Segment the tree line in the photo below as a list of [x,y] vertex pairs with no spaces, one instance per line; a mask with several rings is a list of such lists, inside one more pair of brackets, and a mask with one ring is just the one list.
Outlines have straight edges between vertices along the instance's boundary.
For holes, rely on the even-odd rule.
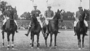
[[[14,11],[15,14],[13,15],[14,19],[18,19],[18,14],[17,13],[16,7],[14,8],[11,5],[7,5],[8,4],[7,2],[3,1],[0,2],[0,12],[2,12],[0,13],[1,15],[0,15],[0,19],[2,20],[4,15],[8,16],[9,17],[10,16],[10,11],[7,9],[12,8],[12,10]],[[2,13],[2,14],[1,13]]]
[[[15,12],[14,18],[16,19],[20,19],[21,16],[22,19],[29,20],[31,19],[31,13],[29,12],[24,12],[19,18],[17,13],[16,6],[14,9],[11,5],[7,6],[8,3],[4,1],[1,1],[0,4],[0,11],[3,13],[0,15],[0,19],[3,19],[3,15],[9,15],[9,11],[7,11],[7,8],[12,7]],[[66,11],[68,12],[64,11],[62,14],[63,19],[66,20],[74,20],[74,12]],[[88,13],[89,15],[86,16],[86,20],[90,20],[90,10],[85,9]]]

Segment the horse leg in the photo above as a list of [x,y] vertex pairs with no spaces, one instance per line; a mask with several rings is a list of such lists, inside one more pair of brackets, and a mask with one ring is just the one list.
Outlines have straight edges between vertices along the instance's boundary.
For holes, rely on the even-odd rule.
[[2,31],[2,37],[3,41],[2,45],[4,46],[4,37],[5,39],[4,35],[4,31]]
[[81,43],[80,34],[77,34],[78,44],[79,50],[81,47]]
[[84,39],[85,35],[83,33],[82,40],[82,48],[84,48]]
[[52,34],[50,34],[50,48],[52,45]]
[[45,44],[47,48],[47,38],[45,38]]
[[54,46],[57,46],[56,43],[57,34],[53,34],[55,35],[54,41],[54,43],[55,41]]
[[32,48],[34,45],[34,35],[32,35]]
[[8,42],[7,49],[11,48],[10,47],[10,40],[9,36],[10,38],[10,33],[7,33],[7,40]]
[[49,35],[49,34],[48,32],[46,37],[45,38],[45,42],[47,48],[47,39]]
[[39,41],[39,33],[37,36],[37,47],[39,47],[40,46]]
[[13,49],[14,47],[14,38],[15,32],[13,32],[12,35],[12,44],[11,45]]

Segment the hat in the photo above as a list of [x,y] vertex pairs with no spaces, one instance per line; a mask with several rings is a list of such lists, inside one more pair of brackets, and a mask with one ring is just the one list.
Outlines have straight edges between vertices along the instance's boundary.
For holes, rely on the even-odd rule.
[[51,8],[51,6],[46,7],[49,8]]
[[35,4],[32,6],[37,7],[37,5]]
[[80,9],[83,7],[81,5],[77,7]]

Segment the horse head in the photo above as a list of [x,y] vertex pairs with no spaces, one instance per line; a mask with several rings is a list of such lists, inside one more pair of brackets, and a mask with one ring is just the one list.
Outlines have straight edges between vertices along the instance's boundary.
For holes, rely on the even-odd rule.
[[32,14],[32,23],[38,24],[36,23],[38,22],[35,14]]
[[59,20],[60,19],[62,10],[61,11],[57,10],[57,12],[55,14],[54,19]]
[[81,28],[83,24],[84,27],[84,23],[86,12],[86,10],[85,10],[81,12],[81,16],[79,18],[79,22]]

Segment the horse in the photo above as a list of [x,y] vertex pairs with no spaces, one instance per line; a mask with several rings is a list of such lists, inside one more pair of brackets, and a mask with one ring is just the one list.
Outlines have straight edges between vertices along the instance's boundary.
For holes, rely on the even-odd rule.
[[34,45],[34,35],[37,35],[37,49],[40,45],[39,41],[39,37],[41,29],[40,23],[38,21],[35,15],[36,14],[33,14],[31,20],[31,28],[30,26],[31,38],[32,42],[31,45],[33,49]]
[[[86,10],[84,10],[79,18],[79,20],[74,30],[76,32],[78,41],[78,45],[79,49],[85,48],[84,47],[84,41],[85,35],[87,31],[87,29],[84,23],[85,15],[86,14],[87,14]],[[81,34],[82,36],[82,41],[81,38]],[[82,43],[82,44],[81,45],[81,43]]]
[[45,27],[48,27],[48,33],[45,33],[46,29],[47,30],[44,26],[43,28],[44,32],[43,36],[44,34],[45,44],[47,48],[47,40],[49,33],[50,35],[50,45],[49,45],[51,48],[52,44],[52,35],[54,34],[55,39],[54,40],[54,46],[57,46],[56,43],[57,34],[60,32],[58,32],[59,26],[58,27],[59,24],[59,20],[61,15],[60,14],[62,10],[61,11],[57,10],[59,11],[57,12],[52,20],[49,20],[49,24]]
[[14,37],[17,25],[16,27],[16,25],[14,21],[13,14],[14,16],[14,11],[11,11],[11,15],[9,15],[10,17],[10,19],[8,19],[4,26],[6,27],[3,29],[2,34],[3,43],[2,43],[4,47],[4,40],[5,36],[4,38],[4,32],[8,33],[7,34],[7,40],[8,42],[7,49],[11,48],[10,47],[10,35],[12,35],[12,44],[11,45],[14,50]]

